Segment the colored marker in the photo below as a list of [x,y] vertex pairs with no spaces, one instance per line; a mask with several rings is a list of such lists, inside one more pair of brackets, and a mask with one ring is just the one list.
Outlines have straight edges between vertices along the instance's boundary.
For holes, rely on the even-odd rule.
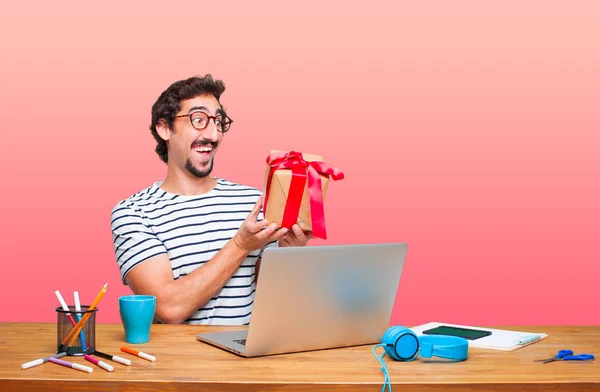
[[102,361],[96,359],[86,354],[84,354],[84,358],[90,362],[91,362],[104,369],[110,372],[111,372],[115,369],[112,366]]
[[156,357],[152,355],[142,352],[126,347],[121,347],[121,351],[134,355],[152,362],[156,361]]
[[49,361],[50,358],[61,358],[67,355],[64,351],[55,355],[42,358],[31,361],[21,365],[22,369],[27,369],[44,363]]
[[131,361],[128,359],[123,358],[118,356],[114,356],[101,352],[94,350],[93,355],[107,359],[129,366],[131,365]]
[[68,367],[85,372],[90,373],[94,372],[92,371],[94,370],[90,367],[78,364],[79,363],[73,363],[50,357],[48,362],[52,362],[63,366]]
[[[74,296],[75,308],[77,312],[81,312],[81,308],[78,291],[74,291]],[[81,329],[80,336],[80,340],[82,344],[82,349],[85,353],[87,350],[86,344],[85,340],[84,329]],[[78,313],[76,315],[79,322],[81,319],[81,315],[82,314]]]
[[[70,310],[58,289],[57,291],[56,289],[55,293],[60,303],[63,310],[69,312]],[[76,324],[71,314],[67,312],[67,316],[71,322],[74,327]]]

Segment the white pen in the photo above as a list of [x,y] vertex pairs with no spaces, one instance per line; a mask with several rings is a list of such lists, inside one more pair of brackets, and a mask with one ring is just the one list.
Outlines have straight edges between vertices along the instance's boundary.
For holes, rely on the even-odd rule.
[[537,340],[541,338],[541,335],[534,335],[530,336],[523,336],[513,342],[514,344],[523,345]]

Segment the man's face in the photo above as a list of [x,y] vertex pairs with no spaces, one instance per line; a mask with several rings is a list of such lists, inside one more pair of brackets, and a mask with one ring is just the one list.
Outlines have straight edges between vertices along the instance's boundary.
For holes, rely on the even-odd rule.
[[[178,167],[182,167],[188,172],[196,177],[201,178],[207,177],[211,173],[216,152],[223,138],[223,134],[218,131],[214,119],[209,119],[208,125],[203,130],[199,130],[193,127],[189,117],[183,117],[175,118],[169,140],[169,161],[173,160]],[[202,112],[210,116],[221,116],[221,108],[216,98],[211,95],[203,95],[191,99],[182,101],[180,110],[176,115],[184,115]]]

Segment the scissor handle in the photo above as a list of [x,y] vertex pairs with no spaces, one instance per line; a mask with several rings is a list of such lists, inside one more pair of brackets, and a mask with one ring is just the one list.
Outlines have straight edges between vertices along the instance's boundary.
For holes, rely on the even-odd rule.
[[562,358],[564,360],[591,360],[595,358],[594,355],[590,354],[581,354],[577,355],[569,355]]
[[571,350],[560,350],[556,356],[555,358],[559,359],[563,359],[568,356],[571,356],[575,353]]

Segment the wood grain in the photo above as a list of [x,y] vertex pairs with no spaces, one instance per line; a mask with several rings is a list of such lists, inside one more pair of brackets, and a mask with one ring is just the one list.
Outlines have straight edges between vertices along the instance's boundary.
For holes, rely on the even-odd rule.
[[[79,357],[65,357],[70,361],[92,366],[95,372],[88,374],[49,363],[25,370],[19,368],[22,363],[53,354],[56,349],[56,325],[51,323],[0,323],[0,343],[2,350],[0,361],[0,391],[263,391],[380,391],[384,379],[379,365],[371,352],[371,345],[246,359],[197,341],[194,334],[236,328],[183,325],[153,325],[150,343],[129,346],[156,355],[158,361],[152,362],[121,352],[120,347],[125,345],[122,327],[116,324],[101,324],[96,326],[97,348],[101,351],[131,359],[133,363],[130,367],[111,362],[116,371],[107,372]],[[528,331],[541,331],[550,334],[548,339],[513,352],[507,352],[470,348],[468,361],[454,363],[442,360],[428,360],[420,359],[407,363],[395,362],[387,356],[385,359],[395,391],[576,391],[600,391],[600,361],[567,361],[542,364],[533,360],[552,357],[559,349],[569,348],[578,353],[600,354],[600,326],[578,327],[518,327],[492,327]]]

